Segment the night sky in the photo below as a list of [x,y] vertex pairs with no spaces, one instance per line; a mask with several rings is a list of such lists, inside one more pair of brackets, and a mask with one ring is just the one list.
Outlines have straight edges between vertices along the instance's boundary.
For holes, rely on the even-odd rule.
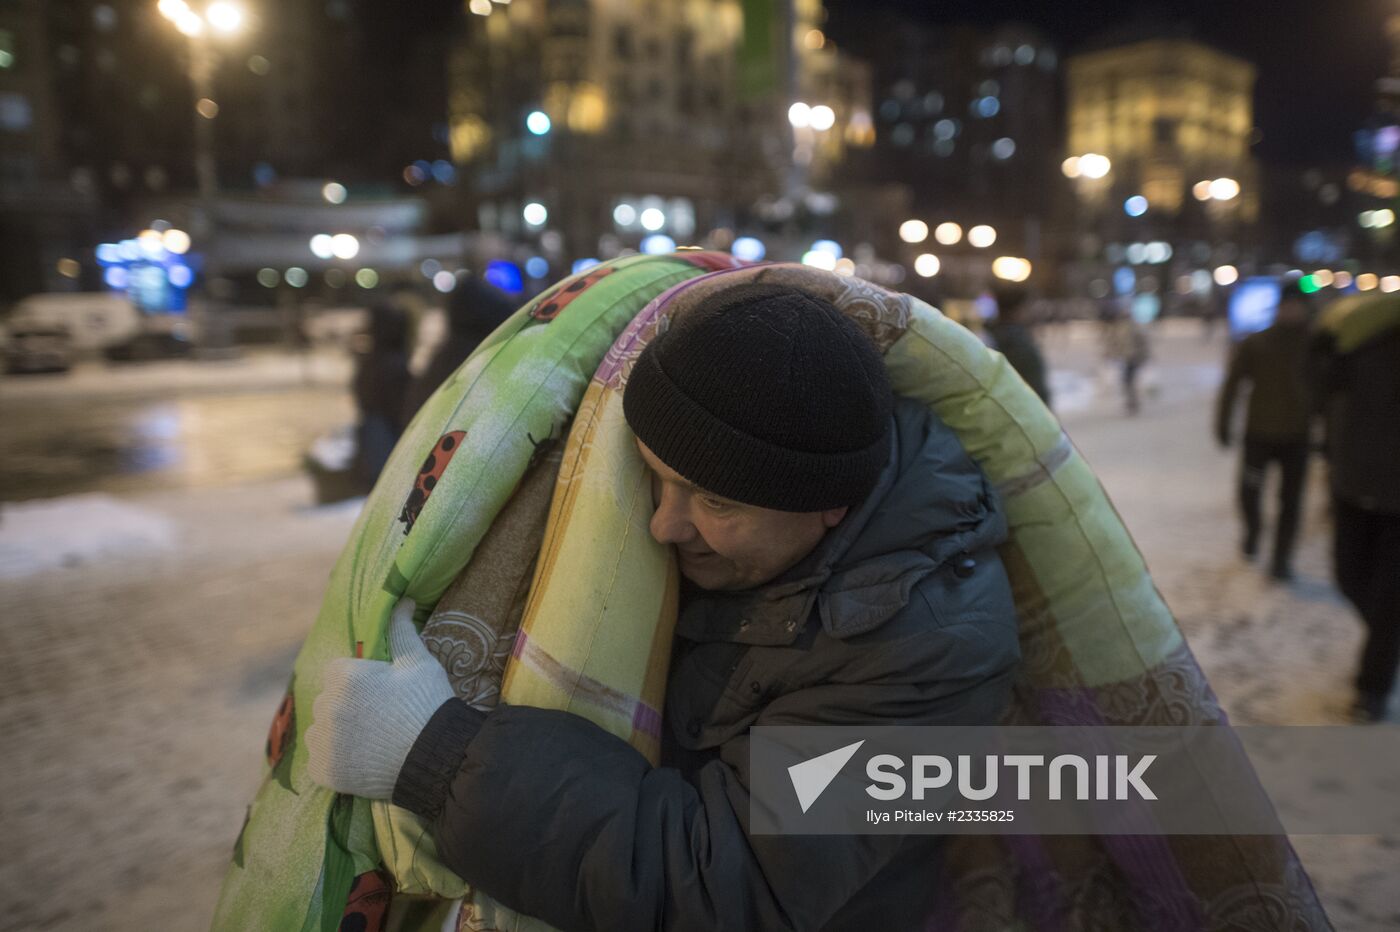
[[1353,134],[1372,113],[1374,80],[1386,72],[1389,53],[1382,26],[1387,11],[1400,11],[1400,0],[1178,0],[1170,3],[1127,0],[828,0],[829,20],[826,31],[837,41],[858,49],[872,39],[869,13],[882,8],[930,24],[992,24],[1012,20],[1031,24],[1052,38],[1068,53],[1104,32],[1133,20],[1144,11],[1161,20],[1188,23],[1197,38],[1254,63],[1259,69],[1256,97],[1256,125],[1264,134],[1255,151],[1261,160],[1275,164],[1303,164],[1350,161],[1353,156]]

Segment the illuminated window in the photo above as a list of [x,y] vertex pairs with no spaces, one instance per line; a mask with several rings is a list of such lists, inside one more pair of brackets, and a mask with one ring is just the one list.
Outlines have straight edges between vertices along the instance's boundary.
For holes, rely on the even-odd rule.
[[630,30],[624,26],[618,26],[614,32],[614,56],[623,60],[630,60],[633,54],[632,36]]

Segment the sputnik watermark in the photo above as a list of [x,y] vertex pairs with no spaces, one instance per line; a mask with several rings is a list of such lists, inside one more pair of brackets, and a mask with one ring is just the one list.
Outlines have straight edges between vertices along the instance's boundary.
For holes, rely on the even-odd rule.
[[[1073,800],[1154,800],[1158,798],[1143,777],[1158,755],[1099,754],[1089,758],[1076,754],[1059,754],[1048,759],[1044,754],[985,755],[979,760],[969,753],[950,757],[933,754],[917,754],[908,759],[892,754],[877,754],[866,760],[867,796],[885,802],[909,799],[921,801],[934,792],[952,788],[963,801],[983,802],[997,797],[1002,788],[1001,773],[1013,771],[1017,800],[1028,801],[1038,792],[1043,799],[1065,800],[1068,786]],[[802,812],[806,813],[866,742],[861,740],[787,767],[791,783]],[[865,816],[869,822],[965,820],[976,821],[1014,821],[1014,812],[1003,810],[904,810],[884,811],[868,809]]]
[[[979,763],[972,755],[957,755],[955,763],[943,755],[914,755],[910,762],[911,778],[907,781],[901,772],[907,762],[896,755],[882,754],[869,758],[865,772],[873,782],[865,790],[874,799],[885,801],[901,799],[908,795],[915,800],[923,800],[929,791],[950,787],[956,771],[956,791],[961,798],[971,801],[984,801],[997,797],[1001,787],[999,775],[1004,770],[1015,770],[1016,799],[1025,801],[1033,798],[1032,784],[1038,768],[1044,768],[1044,798],[1051,800],[1065,799],[1065,782],[1073,782],[1073,798],[1080,800],[1127,800],[1131,798],[1154,800],[1158,798],[1142,777],[1156,759],[1156,754],[1142,755],[1134,761],[1127,755],[1095,755],[1091,761],[1077,754],[1057,754],[1047,764],[1045,754],[986,755]],[[1072,771],[1073,776],[1067,779],[1065,771]]]
[[892,727],[760,726],[750,730],[750,830],[756,834],[932,833],[945,834],[1284,834],[1283,812],[1296,833],[1400,833],[1400,730],[1329,728],[1234,729],[1224,724],[1145,727],[1073,726],[1037,727]]

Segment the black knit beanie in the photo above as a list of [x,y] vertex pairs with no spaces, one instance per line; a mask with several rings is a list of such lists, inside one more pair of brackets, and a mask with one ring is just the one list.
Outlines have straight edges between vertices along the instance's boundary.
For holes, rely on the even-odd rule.
[[635,435],[665,464],[702,489],[739,502],[788,512],[809,512],[859,504],[870,491],[888,459],[893,398],[882,356],[868,337],[828,301],[788,286],[758,283],[734,286],[676,319],[670,329],[653,340],[639,355],[624,392],[624,414]]

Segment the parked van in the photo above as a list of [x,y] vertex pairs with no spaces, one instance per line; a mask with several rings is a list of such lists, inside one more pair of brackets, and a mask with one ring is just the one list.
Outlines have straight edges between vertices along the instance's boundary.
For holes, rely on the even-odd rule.
[[49,293],[32,295],[18,301],[4,320],[4,325],[12,340],[16,334],[66,332],[71,351],[76,355],[96,355],[112,346],[130,341],[145,329],[141,314],[125,295],[114,292]]

